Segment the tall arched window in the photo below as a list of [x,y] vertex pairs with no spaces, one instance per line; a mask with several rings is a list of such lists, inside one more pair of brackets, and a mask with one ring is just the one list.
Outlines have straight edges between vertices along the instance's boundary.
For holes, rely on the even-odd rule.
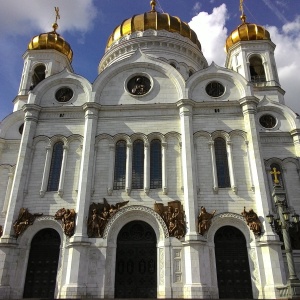
[[41,65],[37,66],[34,70],[34,72],[32,78],[32,84],[31,89],[35,87],[38,83],[45,79],[45,77],[46,67],[44,65]]
[[157,139],[151,141],[150,148],[150,189],[162,188],[162,160],[161,145],[161,141]]
[[256,56],[252,56],[249,60],[250,64],[250,69],[251,81],[255,83],[256,82],[265,82],[266,80],[265,72],[261,57]]
[[114,182],[113,189],[116,190],[125,189],[126,166],[126,142],[123,140],[116,142],[115,157],[114,180]]
[[49,175],[48,185],[47,190],[50,191],[56,191],[58,190],[60,177],[62,163],[63,155],[63,142],[59,141],[60,142],[55,143],[53,147],[53,149],[51,163]]
[[136,140],[133,144],[132,168],[132,189],[143,189],[144,183],[144,144],[142,140]]
[[230,187],[230,181],[228,163],[226,144],[225,140],[222,138],[216,138],[214,141],[215,150],[216,164],[217,170],[218,186],[219,188],[223,188]]

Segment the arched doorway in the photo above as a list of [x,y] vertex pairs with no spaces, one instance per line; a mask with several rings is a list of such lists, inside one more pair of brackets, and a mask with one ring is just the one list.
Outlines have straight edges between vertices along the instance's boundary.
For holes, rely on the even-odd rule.
[[53,229],[48,228],[39,231],[33,238],[31,244],[24,289],[23,298],[54,298],[54,294],[56,285],[56,280],[59,256],[60,246],[61,241],[58,233]]
[[242,232],[233,226],[224,226],[217,231],[214,238],[217,274],[219,294],[219,298],[246,299],[253,299],[252,288],[249,265],[248,257],[245,238]]
[[118,234],[117,241],[116,266],[115,275],[115,298],[157,298],[157,259],[156,236],[154,231],[150,225],[142,221],[132,221],[125,225]]

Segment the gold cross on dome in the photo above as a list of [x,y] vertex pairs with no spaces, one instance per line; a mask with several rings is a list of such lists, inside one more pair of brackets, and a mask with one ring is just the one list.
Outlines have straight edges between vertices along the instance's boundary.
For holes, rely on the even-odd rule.
[[244,0],[240,0],[240,8],[239,9],[242,13],[241,17],[240,17],[243,23],[245,23],[246,19],[246,15],[244,13]]
[[275,184],[279,184],[281,182],[278,180],[278,176],[276,176],[281,174],[281,173],[279,170],[278,172],[275,166],[270,173],[272,175],[274,175],[274,182]]
[[155,12],[156,11],[155,6],[156,8],[156,0],[151,0],[150,2],[151,8],[151,12]]
[[56,16],[55,23],[57,23],[57,20],[60,19],[59,11],[59,7],[54,7],[55,9]]

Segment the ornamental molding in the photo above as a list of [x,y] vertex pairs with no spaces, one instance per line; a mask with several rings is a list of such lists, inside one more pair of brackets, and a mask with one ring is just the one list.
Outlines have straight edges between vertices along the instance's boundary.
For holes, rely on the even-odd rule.
[[247,244],[250,244],[255,238],[253,232],[249,229],[243,216],[240,214],[230,212],[226,212],[216,215],[215,216],[212,220],[210,228],[206,234],[203,236],[208,239],[206,240],[209,242],[213,244],[214,244],[214,236],[217,230],[222,227],[225,226],[233,226],[240,230],[244,235],[246,240]]
[[[105,228],[103,235],[103,239],[108,239],[108,236],[114,236],[116,239],[118,228],[113,228],[116,223],[122,227],[130,220],[129,215],[134,212],[134,218],[131,220],[141,220],[147,222],[152,226],[159,227],[159,231],[160,237],[169,238],[169,234],[168,229],[164,221],[159,214],[152,209],[148,207],[136,205],[131,206],[122,208],[112,217],[109,220]],[[159,224],[159,226],[155,226],[155,222]],[[118,227],[120,226],[115,226]]]
[[280,144],[283,143],[288,143],[292,145],[294,145],[293,140],[291,136],[282,136],[278,135],[278,136],[273,135],[269,136],[263,136],[261,133],[260,135],[260,139],[261,143],[269,144],[270,143]]

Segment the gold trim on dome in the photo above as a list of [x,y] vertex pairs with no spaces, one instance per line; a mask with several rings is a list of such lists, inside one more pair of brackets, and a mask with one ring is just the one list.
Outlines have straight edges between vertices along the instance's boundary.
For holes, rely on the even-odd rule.
[[69,43],[64,40],[56,31],[58,27],[57,20],[60,19],[59,11],[59,7],[55,7],[56,18],[55,21],[52,26],[53,30],[53,31],[47,33],[43,33],[32,38],[28,45],[28,50],[42,50],[53,49],[58,51],[67,56],[68,60],[72,63],[73,53]]
[[201,45],[199,41],[195,32],[190,28],[188,24],[182,21],[177,17],[171,16],[166,13],[160,13],[155,10],[156,1],[151,1],[152,7],[151,11],[143,14],[137,15],[123,21],[120,25],[115,28],[113,32],[108,39],[107,43],[106,48],[107,49],[114,43],[123,37],[132,33],[140,31],[145,31],[149,29],[156,30],[156,31],[163,30],[179,34],[190,39],[201,51]]

